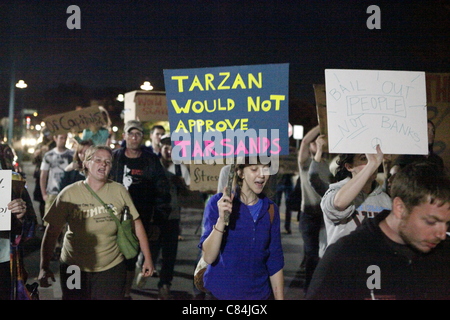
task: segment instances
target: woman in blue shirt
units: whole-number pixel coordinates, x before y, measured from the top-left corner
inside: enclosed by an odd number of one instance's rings
[[[252,164],[247,157],[244,164],[235,164],[235,174],[231,196],[227,196],[225,186],[224,193],[219,193],[210,198],[205,209],[205,231],[202,236],[199,245],[202,250],[204,260],[209,264],[204,276],[204,287],[216,298],[222,300],[265,300],[269,299],[284,300],[284,277],[283,273],[284,259],[281,241],[279,208],[264,194],[263,190],[270,176],[269,165]],[[226,211],[231,212],[228,225],[224,221]]]

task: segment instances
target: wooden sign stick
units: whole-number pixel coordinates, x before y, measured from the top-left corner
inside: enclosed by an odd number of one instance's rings
[[[232,165],[231,163],[230,171],[228,175],[227,187],[226,194],[227,192],[227,196],[231,197],[231,193],[233,182],[234,177],[235,173],[235,164],[234,161]],[[227,226],[229,225],[229,220],[231,212],[226,211],[225,214],[224,219],[226,227]]]

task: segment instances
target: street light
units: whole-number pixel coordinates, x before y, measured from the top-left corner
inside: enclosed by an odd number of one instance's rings
[[[143,85],[140,86],[141,89],[144,90],[148,91],[153,89],[153,87],[149,81],[144,81]]]
[[[18,88],[23,89],[27,87],[28,86],[25,82],[24,80],[19,80],[18,83],[17,82],[15,86]]]
[[[119,94],[116,99],[117,101],[122,102],[124,101],[124,95],[123,94]]]
[[[10,94],[9,109],[9,113],[8,134],[8,141],[12,146],[13,144],[13,133],[14,115],[15,93],[14,85],[15,79],[15,64],[13,63],[12,70],[11,79]],[[24,80],[19,80],[15,85],[16,88],[22,89],[26,88],[28,86],[25,82]]]

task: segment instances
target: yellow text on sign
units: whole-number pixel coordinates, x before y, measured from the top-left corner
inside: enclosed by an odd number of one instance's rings
[[[236,74],[236,76],[232,77],[230,72],[221,72],[217,75],[211,74],[212,73],[205,74],[203,78],[196,75],[191,79],[187,76],[172,76],[171,79],[177,81],[178,88],[178,92],[184,92],[185,84],[189,87],[188,91],[193,91],[196,89],[200,91],[219,90],[242,89],[262,88],[262,74],[260,71],[256,77],[251,73],[248,72],[246,82],[240,73]]]

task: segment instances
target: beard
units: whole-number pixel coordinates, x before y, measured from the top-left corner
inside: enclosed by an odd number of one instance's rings
[[[399,231],[399,235],[405,244],[407,246],[415,252],[418,253],[426,253],[416,246],[407,234],[400,229]]]

